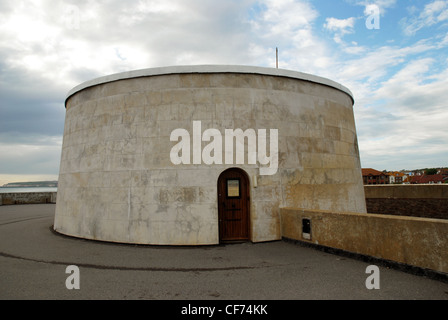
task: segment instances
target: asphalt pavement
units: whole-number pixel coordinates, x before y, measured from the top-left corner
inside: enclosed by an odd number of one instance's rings
[[[0,206],[0,300],[91,300],[230,300],[234,301],[299,300],[448,300],[448,283],[378,265],[378,273],[366,273],[370,263],[283,241],[260,243],[245,243],[198,247],[139,246],[90,241],[63,236],[52,231],[55,209],[55,204]],[[378,288],[371,288],[365,283],[376,284]]]

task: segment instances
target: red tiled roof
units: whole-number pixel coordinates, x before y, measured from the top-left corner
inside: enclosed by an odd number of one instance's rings
[[[365,176],[371,175],[373,176],[386,175],[386,174],[380,171],[370,168],[363,168],[362,171],[362,175]]]
[[[412,176],[410,177],[410,181],[411,183],[422,184],[426,184],[432,182],[434,183],[443,182],[443,175],[439,174],[434,174],[436,175],[428,175]]]

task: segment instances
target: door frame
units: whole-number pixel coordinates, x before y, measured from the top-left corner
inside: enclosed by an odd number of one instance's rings
[[[247,241],[251,241],[252,237],[251,230],[251,216],[250,185],[250,181],[249,176],[246,171],[240,168],[233,167],[223,170],[219,175],[217,181],[217,190],[218,212],[218,223],[219,243],[236,241],[235,242]],[[246,211],[247,231],[247,239],[229,240],[222,240],[221,227],[222,223],[221,218],[223,208],[220,199],[220,183],[222,179],[228,179],[223,177],[228,171],[235,171],[241,174],[243,180],[246,187],[243,191],[241,187],[243,185],[240,183],[240,188],[241,195],[244,191],[246,193],[246,203],[244,204],[246,207],[245,213]]]

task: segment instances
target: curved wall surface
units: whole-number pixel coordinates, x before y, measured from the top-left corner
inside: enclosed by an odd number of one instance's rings
[[[353,97],[348,89],[330,80],[292,71],[266,68],[235,66],[188,66],[139,70],[96,79],[82,84],[70,91],[66,101],[66,115],[54,229],[63,234],[90,239],[127,243],[167,245],[203,245],[220,243],[223,220],[238,221],[238,199],[246,201],[249,233],[248,240],[255,242],[281,239],[279,207],[286,207],[343,212],[366,212],[353,109]],[[247,176],[247,190],[235,189],[234,181],[220,182],[224,189],[218,194],[218,181],[229,168],[240,168]],[[230,202],[224,202],[221,193],[228,192]],[[228,215],[221,216],[227,209]]]

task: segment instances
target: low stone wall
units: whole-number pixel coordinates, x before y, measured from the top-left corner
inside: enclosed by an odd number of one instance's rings
[[[417,199],[448,199],[448,184],[422,184],[418,185],[412,184],[399,184],[397,185],[369,185],[364,186],[366,198],[394,198]]]
[[[0,205],[6,205],[27,204],[33,204],[52,203],[56,203],[57,192],[32,192],[28,193],[0,193]]]
[[[292,208],[280,208],[282,236],[285,238],[336,249],[367,256],[443,273],[448,273],[448,221],[436,219],[408,217],[400,217],[388,215],[348,213],[338,213],[326,211],[315,211]]]
[[[448,184],[435,184],[433,185],[376,185],[364,187],[366,199],[367,212],[370,213],[406,216],[420,217],[442,219],[448,219]]]

